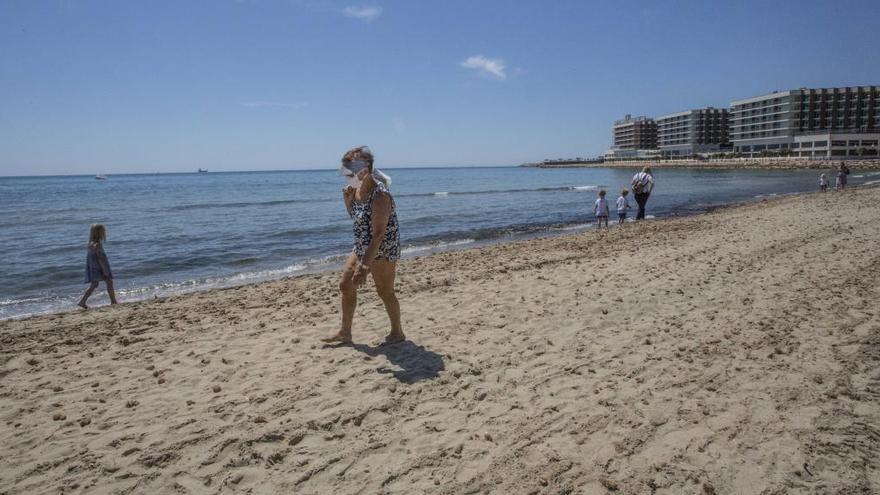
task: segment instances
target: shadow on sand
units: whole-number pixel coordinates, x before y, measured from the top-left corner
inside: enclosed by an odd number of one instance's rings
[[[397,370],[382,366],[378,368],[378,372],[391,374],[400,382],[410,384],[420,381],[433,379],[438,377],[440,371],[444,371],[444,362],[442,356],[415,344],[409,340],[392,345],[375,347],[363,344],[353,344],[355,349],[369,356],[374,357],[381,355],[385,356],[391,364],[395,365],[401,369]]]

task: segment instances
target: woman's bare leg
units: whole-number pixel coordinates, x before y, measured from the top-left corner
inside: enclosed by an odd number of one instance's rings
[[[354,313],[357,305],[357,288],[353,281],[358,260],[356,253],[351,253],[346,262],[342,273],[339,286],[341,294],[342,318],[342,325],[340,330],[336,334],[320,339],[325,342],[337,342],[348,343],[352,341],[352,337],[351,332]]]
[[[78,303],[79,306],[85,309],[88,309],[86,302],[98,285],[98,282],[91,282],[90,286],[86,290],[81,299]]]
[[[394,291],[394,286],[396,271],[396,262],[391,261],[375,260],[371,265],[371,271],[378,295],[382,300],[391,323],[391,332],[386,338],[386,343],[395,343],[405,340],[405,336],[402,330],[400,310],[399,302]]]

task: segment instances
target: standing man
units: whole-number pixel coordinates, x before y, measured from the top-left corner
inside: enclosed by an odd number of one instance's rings
[[[645,166],[642,171],[634,175],[631,184],[631,188],[634,193],[635,199],[638,205],[638,212],[635,220],[641,220],[645,218],[645,210],[646,204],[655,184],[650,166]]]

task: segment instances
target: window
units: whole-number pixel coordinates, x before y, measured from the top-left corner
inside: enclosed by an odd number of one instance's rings
[[[859,141],[857,140],[850,140],[848,143],[849,146],[857,146],[859,145]]]
[[[777,144],[771,144],[767,145],[767,147],[768,150],[772,150],[779,149],[779,145]]]
[[[811,148],[813,147],[813,143],[811,142],[804,142],[800,144],[801,147],[806,148]]]
[[[861,144],[863,145],[861,146],[877,146],[878,144],[878,140],[862,140]]]
[[[832,146],[835,147],[844,147],[848,144],[847,143],[846,141],[834,140],[836,141],[832,141]]]
[[[753,151],[761,151],[765,150],[766,146],[764,145],[756,145],[754,146],[753,147]]]
[[[827,147],[828,143],[827,141],[817,141],[813,142],[814,147]]]
[[[792,143],[791,146],[792,149],[796,149],[800,147],[800,143],[796,142],[794,143]]]

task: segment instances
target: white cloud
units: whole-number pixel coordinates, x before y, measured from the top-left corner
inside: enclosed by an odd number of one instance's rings
[[[490,59],[480,55],[476,55],[468,58],[460,64],[462,67],[476,70],[482,75],[493,77],[502,80],[507,78],[505,61],[501,59]]]
[[[377,6],[349,6],[344,8],[342,12],[345,16],[371,22],[380,16],[382,12],[382,8]]]
[[[243,106],[250,108],[276,107],[280,108],[284,108],[299,109],[308,106],[308,102],[287,102],[267,101],[259,100],[257,101],[251,101],[242,103]]]

